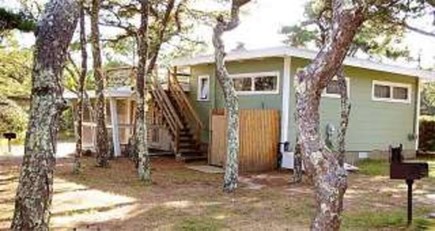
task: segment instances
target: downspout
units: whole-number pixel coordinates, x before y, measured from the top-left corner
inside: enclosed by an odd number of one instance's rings
[[[421,81],[419,77],[417,77],[417,84],[416,95],[415,100],[416,98],[415,107],[415,124],[414,128],[415,142],[415,151],[417,151],[419,147],[418,148],[419,138],[419,122],[420,114],[421,98],[422,86]]]
[[[290,91],[291,86],[290,82],[291,63],[291,57],[285,56],[284,59],[284,63],[282,80],[282,104],[281,129],[281,133],[280,137],[281,143],[288,142],[289,140],[289,134],[290,106],[290,95],[291,89]],[[284,153],[284,146],[280,144],[280,151]]]

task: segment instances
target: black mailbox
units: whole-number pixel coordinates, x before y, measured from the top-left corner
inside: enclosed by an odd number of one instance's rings
[[[394,148],[390,148],[391,157],[390,160],[391,161],[390,168],[390,178],[392,179],[415,180],[420,179],[424,177],[428,177],[429,168],[427,163],[417,162],[403,162],[402,149],[402,144],[398,147]]]
[[[393,179],[415,180],[416,180],[420,179],[424,177],[428,177],[428,164],[426,163],[410,163],[404,162],[406,163],[392,163],[390,167],[390,178]]]
[[[11,139],[16,139],[16,133],[8,132],[10,133],[3,133],[3,137],[7,139],[8,139],[8,150],[10,154],[11,151],[11,142],[10,144]]]
[[[428,164],[423,162],[403,162],[402,149],[402,144],[398,147],[394,148],[390,147],[390,179],[400,179],[405,180],[408,187],[408,225],[412,224],[412,187],[414,180],[420,179],[424,177],[428,177],[429,169]]]
[[[16,133],[3,133],[3,137],[10,140],[11,139],[16,139]]]

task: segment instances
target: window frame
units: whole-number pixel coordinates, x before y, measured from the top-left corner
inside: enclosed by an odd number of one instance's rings
[[[197,101],[210,101],[210,89],[210,76],[208,75],[199,75],[197,79]],[[208,87],[208,95],[206,99],[202,99],[201,96],[201,88],[200,86],[202,82],[201,80],[203,79],[207,79]]]
[[[330,98],[334,98],[338,99],[342,97],[341,96],[340,94],[332,93],[328,93],[326,92],[327,88],[326,86],[325,88],[322,92],[321,96],[323,97]],[[350,96],[350,79],[349,77],[345,77],[346,84],[347,88],[347,97],[349,100]],[[336,76],[334,76],[332,80],[338,80],[338,77]]]
[[[385,81],[373,80],[372,83],[372,100],[375,101],[382,102],[399,103],[403,103],[410,104],[412,100],[412,85],[410,84],[393,82]],[[387,86],[390,87],[390,98],[384,98],[376,97],[375,94],[375,85]],[[407,90],[407,98],[406,100],[400,99],[394,99],[394,87],[406,88]]]
[[[280,90],[280,72],[278,71],[271,71],[267,72],[256,72],[246,73],[230,74],[230,78],[232,79],[239,78],[251,78],[251,90],[249,91],[238,91],[236,90],[237,95],[270,95],[279,94]],[[270,76],[276,76],[277,80],[276,87],[277,85],[276,90],[268,91],[261,91],[255,90],[255,78],[265,77],[269,77]]]

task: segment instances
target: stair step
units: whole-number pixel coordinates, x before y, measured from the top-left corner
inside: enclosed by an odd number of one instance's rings
[[[180,148],[179,151],[179,153],[184,154],[194,154],[203,153],[199,150],[194,148]]]
[[[203,161],[207,160],[207,157],[203,155],[201,156],[183,156],[177,157],[178,162],[179,161],[188,162],[199,161]]]
[[[195,154],[197,155],[191,154],[185,154],[177,155],[176,159],[179,161],[187,162],[198,161],[202,161],[207,160],[207,156],[202,153],[200,154]]]
[[[183,149],[190,150],[194,150],[198,149],[196,147],[196,143],[194,142],[184,142],[186,143],[181,143],[179,144],[179,148],[185,150]]]

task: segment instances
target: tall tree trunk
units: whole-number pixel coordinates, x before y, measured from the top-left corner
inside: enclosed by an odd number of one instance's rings
[[[304,164],[314,183],[315,196],[317,205],[317,211],[311,226],[311,230],[339,230],[341,222],[341,208],[343,196],[347,187],[347,177],[345,169],[339,163],[335,154],[328,150],[321,138],[319,120],[319,106],[322,91],[327,85],[340,68],[354,37],[364,20],[364,7],[358,5],[354,6],[352,1],[345,1],[333,0],[333,24],[331,36],[315,58],[305,69],[297,74],[298,81],[297,94],[297,114],[299,135],[298,136],[303,156]]]
[[[150,161],[147,144],[147,131],[145,111],[146,95],[146,87],[145,83],[146,75],[146,67],[148,48],[148,12],[149,8],[148,4],[148,0],[141,0],[141,25],[138,34],[138,55],[139,59],[137,77],[136,83],[137,89],[136,119],[134,136],[136,137],[134,143],[136,146],[135,151],[137,151],[138,161],[138,173],[140,181],[150,182],[151,180]]]
[[[73,169],[73,173],[78,174],[81,168],[81,164],[80,159],[82,155],[82,141],[83,129],[82,125],[83,123],[84,101],[85,82],[87,71],[87,56],[86,43],[87,45],[86,37],[85,18],[84,5],[84,1],[81,1],[80,12],[80,18],[79,22],[80,26],[80,37],[81,59],[81,70],[79,79],[78,84],[78,95],[79,93],[77,108],[77,125],[76,132],[77,130],[76,139],[76,152],[74,158]]]
[[[12,230],[49,230],[50,209],[53,192],[53,173],[55,166],[55,157],[59,116],[67,106],[62,97],[62,71],[66,58],[67,50],[77,23],[79,12],[79,7],[75,0],[52,0],[46,4],[46,8],[42,18],[39,22],[35,33],[36,39],[32,77],[32,87],[30,117],[25,142],[25,150],[15,202],[15,209],[11,227]]]
[[[105,121],[106,115],[106,105],[104,93],[105,85],[105,79],[104,74],[102,68],[101,55],[99,25],[98,27],[99,20],[99,16],[100,4],[101,0],[92,0],[91,19],[91,38],[92,48],[93,62],[94,76],[96,84],[96,95],[97,99],[95,112],[96,116],[96,138],[97,166],[102,167],[107,167],[109,157],[108,134]]]
[[[216,76],[223,91],[227,113],[227,156],[223,188],[224,192],[232,192],[237,188],[238,178],[238,164],[239,142],[239,113],[238,98],[232,81],[226,68],[224,59],[225,57],[225,49],[222,37],[224,32],[232,30],[238,26],[239,22],[239,8],[251,0],[233,0],[231,10],[231,19],[227,22],[221,14],[217,19],[217,23],[214,29],[213,39],[213,43],[215,50]]]

